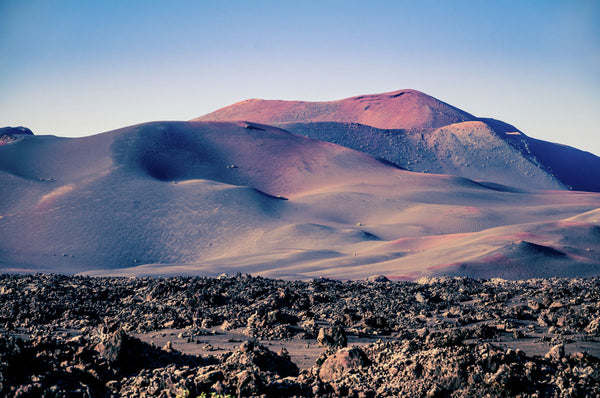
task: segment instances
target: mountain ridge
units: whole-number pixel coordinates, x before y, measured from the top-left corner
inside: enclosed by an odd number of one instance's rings
[[[600,192],[600,180],[593,177],[600,174],[600,158],[590,153],[560,144],[551,143],[529,137],[513,125],[493,118],[478,117],[416,90],[397,90],[390,93],[362,95],[335,101],[321,102],[263,100],[255,99],[236,103],[193,120],[246,120],[275,125],[298,134],[348,147],[391,162],[407,170],[432,173],[451,174],[477,180],[485,180],[521,188],[564,189]],[[480,136],[477,142],[463,142],[469,125],[472,135],[487,129],[487,138]]]
[[[454,123],[476,119],[474,116],[455,107],[417,90],[407,89],[379,94],[361,95],[334,101],[313,102],[307,101],[291,101],[252,99],[239,102],[203,116],[193,119],[193,121],[244,120],[248,118],[243,115],[252,114],[252,122],[269,124],[286,122],[327,121],[354,122],[384,129],[435,128]]]

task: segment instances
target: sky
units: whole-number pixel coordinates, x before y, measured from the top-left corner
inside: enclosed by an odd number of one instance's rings
[[[538,0],[404,1],[354,0],[254,1],[0,0],[0,126],[27,126],[36,133],[71,137],[86,136],[142,122],[161,120],[188,120],[242,100],[253,98],[322,101],[409,88],[416,89],[480,117],[492,117],[512,124],[531,137],[573,146],[600,155],[600,0]]]

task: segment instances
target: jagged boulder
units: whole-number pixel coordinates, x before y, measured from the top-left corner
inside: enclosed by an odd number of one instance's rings
[[[321,328],[318,333],[317,340],[321,346],[326,347],[334,348],[345,347],[347,346],[347,338],[344,330],[342,326],[338,324],[330,328]]]
[[[277,374],[282,377],[293,376],[297,376],[299,372],[297,365],[292,362],[288,354],[283,352],[278,354],[270,350],[266,347],[253,341],[246,341],[240,345],[239,349],[235,351],[226,359],[225,364],[242,369],[252,368],[255,367],[262,371],[272,372]]]
[[[356,370],[368,366],[370,362],[366,354],[359,347],[353,347],[351,348],[342,348],[325,360],[318,371],[319,378],[323,381],[328,382],[336,381],[342,378],[349,370]]]

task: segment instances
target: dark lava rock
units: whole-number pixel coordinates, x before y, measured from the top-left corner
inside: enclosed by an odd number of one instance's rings
[[[379,315],[377,316],[371,316],[364,318],[363,323],[364,321],[364,325],[370,328],[381,329],[387,328],[388,326],[388,321],[386,317]]]
[[[238,381],[236,391],[237,396],[253,396],[260,395],[264,391],[265,387],[259,375],[256,371],[246,370],[242,370],[237,376]]]
[[[337,324],[332,327],[325,328],[321,328],[318,333],[317,340],[321,346],[326,347],[332,348],[345,347],[347,346],[347,338],[344,329],[341,325]]]
[[[0,128],[0,135],[8,134],[15,135],[19,134],[24,135],[33,135],[33,133],[30,129],[25,127],[20,126],[18,127],[4,127]]]
[[[114,333],[98,344],[95,348],[98,352],[101,358],[106,360],[113,365],[128,359],[126,356],[128,337],[124,331],[120,330]]]

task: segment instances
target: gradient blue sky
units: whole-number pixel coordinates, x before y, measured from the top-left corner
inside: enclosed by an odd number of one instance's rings
[[[83,136],[152,120],[188,120],[246,98],[321,100],[333,100],[361,94],[384,92],[407,88],[417,89],[476,115],[496,118],[511,123],[532,137],[571,145],[600,155],[600,0],[490,1],[174,1],[0,0],[0,126],[24,124],[40,135]]]

